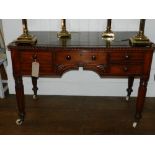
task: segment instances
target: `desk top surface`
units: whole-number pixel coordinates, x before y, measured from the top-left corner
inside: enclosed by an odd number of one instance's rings
[[[63,47],[72,48],[98,48],[115,47],[131,47],[129,43],[129,39],[137,34],[137,32],[128,32],[130,31],[122,32],[114,32],[115,34],[115,39],[112,41],[108,42],[104,39],[102,37],[102,32],[71,32],[71,39],[58,39],[57,36],[57,32],[45,31],[34,31],[29,33],[32,34],[36,36],[37,37],[37,41],[36,45],[31,46],[27,45],[24,45],[24,49],[26,46],[27,48],[36,47],[48,47],[55,48],[59,47],[59,48]],[[23,45],[16,45],[15,42],[13,42],[8,45],[9,48],[23,47]]]

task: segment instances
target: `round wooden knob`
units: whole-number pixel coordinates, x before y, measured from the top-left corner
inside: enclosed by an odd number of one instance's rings
[[[123,68],[126,73],[128,71],[128,67],[125,67]]]
[[[94,61],[96,60],[96,56],[94,54],[92,57],[93,62]]]
[[[69,55],[67,55],[66,58],[66,60],[71,60],[71,56]]]
[[[129,59],[129,55],[125,55],[125,59]]]
[[[37,59],[37,55],[35,53],[32,57],[33,61],[36,61]]]

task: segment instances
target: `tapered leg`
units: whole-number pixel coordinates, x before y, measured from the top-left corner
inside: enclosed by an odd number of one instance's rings
[[[128,101],[130,98],[130,96],[133,90],[132,88],[134,80],[134,77],[128,77],[128,82],[127,95],[126,100]]]
[[[35,77],[32,76],[31,79],[32,77],[32,82],[33,86],[32,90],[34,91],[33,99],[37,99],[37,89],[38,91],[37,83],[37,79],[39,78]]]
[[[139,87],[137,100],[136,105],[136,110],[135,119],[137,120],[141,119],[142,115],[141,115],[143,108],[146,94],[147,88],[148,79],[146,78],[141,78],[140,81],[140,86]]]
[[[141,114],[143,110],[144,103],[147,89],[148,78],[141,78],[140,81],[140,86],[139,87],[137,100],[136,105],[135,121],[133,124],[134,129],[137,125],[137,124],[141,118],[142,116],[142,114]]]
[[[25,116],[25,106],[24,93],[24,89],[23,85],[22,76],[17,76],[19,77],[15,77],[15,84],[16,96],[18,111],[19,119],[17,119],[16,123],[18,124],[16,125],[21,125],[23,123]]]

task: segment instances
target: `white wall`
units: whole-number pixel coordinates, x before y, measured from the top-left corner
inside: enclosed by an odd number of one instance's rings
[[[71,71],[65,74],[64,74],[62,78],[40,78],[38,81],[38,85],[39,89],[38,94],[59,95],[85,95],[90,96],[88,95],[99,96],[126,96],[127,80],[125,79],[101,79],[96,73],[89,71],[83,71],[81,67],[79,71]],[[106,20],[93,19],[93,20],[82,19],[74,20],[69,19],[67,22],[67,26],[69,31],[103,31],[106,26]],[[55,19],[51,20],[46,19],[40,20],[32,20],[28,20],[29,30],[42,31],[60,31],[60,20]],[[10,20],[6,19],[8,20],[3,20],[3,28],[5,37],[6,45],[16,38],[20,35],[22,31],[21,20]],[[139,27],[139,20],[113,20],[112,26],[114,31],[137,31]],[[153,61],[150,79],[148,86],[147,96],[155,96],[155,83],[154,79],[155,69],[155,57]],[[154,31],[155,24],[155,20],[146,20],[146,27],[145,34],[155,43],[155,29]],[[8,58],[8,66],[7,71],[8,69],[9,85],[10,93],[15,93],[14,86],[14,82],[12,74],[12,67],[11,62],[10,53],[8,50],[7,54]],[[24,78],[25,89],[25,94],[32,94],[32,86],[30,78]],[[136,96],[139,82],[140,81],[135,79],[133,96]]]

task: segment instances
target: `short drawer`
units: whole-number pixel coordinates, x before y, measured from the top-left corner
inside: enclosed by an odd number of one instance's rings
[[[111,63],[124,62],[138,62],[136,61],[140,62],[143,62],[144,60],[144,53],[138,52],[137,53],[131,52],[114,52],[110,53],[110,61]]]
[[[20,51],[22,52],[21,57],[21,70],[23,75],[31,75],[32,67],[32,62],[34,61],[34,57],[36,54],[36,59],[40,66],[39,67],[39,75],[48,75],[48,74],[53,72],[54,71],[52,61],[52,52],[46,51],[41,51],[37,52],[31,51]]]
[[[139,65],[141,64],[137,65],[111,65],[109,66],[109,70],[110,74],[114,75],[118,75],[123,76],[128,75],[132,74],[130,75],[141,75],[143,72],[143,65]]]

